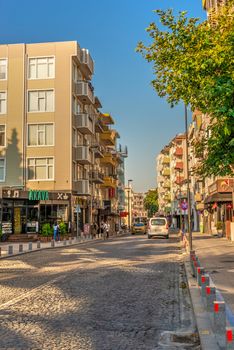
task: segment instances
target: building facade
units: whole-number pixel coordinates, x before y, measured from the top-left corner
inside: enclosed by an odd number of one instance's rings
[[[101,104],[95,93],[91,82],[94,71],[94,64],[88,49],[81,49],[76,41],[49,43],[0,45],[0,153],[1,215],[2,228],[5,233],[19,233],[38,232],[43,224],[64,221],[68,226],[68,230],[77,233],[77,228],[81,230],[88,229],[90,224],[117,213],[117,169],[120,157],[117,147],[118,132],[111,127],[114,123],[112,116],[100,112]]]

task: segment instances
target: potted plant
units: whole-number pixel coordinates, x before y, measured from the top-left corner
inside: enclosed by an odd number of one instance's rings
[[[59,233],[63,238],[67,232],[67,227],[66,223],[62,222],[60,222],[59,227]]]
[[[222,237],[223,233],[223,222],[221,221],[217,221],[216,226],[217,233],[219,237]]]
[[[53,230],[50,225],[49,223],[45,223],[42,225],[41,234],[41,239],[42,241],[46,241],[50,240],[50,237],[52,237],[53,231]]]

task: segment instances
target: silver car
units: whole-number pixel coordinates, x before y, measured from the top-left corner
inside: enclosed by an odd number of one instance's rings
[[[162,236],[163,236],[168,239],[169,237],[169,229],[167,221],[167,219],[163,217],[154,217],[149,220],[148,229],[148,237],[149,239],[153,237]]]

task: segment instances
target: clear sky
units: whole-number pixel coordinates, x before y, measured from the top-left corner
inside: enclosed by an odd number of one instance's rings
[[[0,43],[23,43],[56,41],[77,40],[81,47],[88,48],[95,62],[95,72],[94,81],[95,93],[101,101],[103,106],[102,112],[111,113],[116,122],[116,126],[121,136],[120,143],[128,146],[129,156],[126,161],[126,179],[133,179],[133,187],[135,191],[143,191],[156,186],[155,157],[166,143],[177,133],[184,131],[183,112],[183,106],[172,109],[168,106],[165,100],[159,98],[150,86],[150,82],[153,78],[151,66],[143,60],[140,54],[134,53],[137,42],[141,40],[145,42],[149,39],[145,31],[149,23],[157,19],[151,10],[171,8],[177,10],[187,10],[190,16],[205,19],[206,15],[201,6],[201,0],[68,0],[42,0],[35,2],[27,0],[0,0],[1,19],[0,24]]]

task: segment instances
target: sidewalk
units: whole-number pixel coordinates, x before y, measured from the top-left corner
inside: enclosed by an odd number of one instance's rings
[[[225,301],[234,313],[234,242],[229,241],[225,238],[220,238],[206,234],[193,233],[193,250],[195,250],[203,267],[204,267],[206,271],[211,277],[216,287],[221,293]]]

